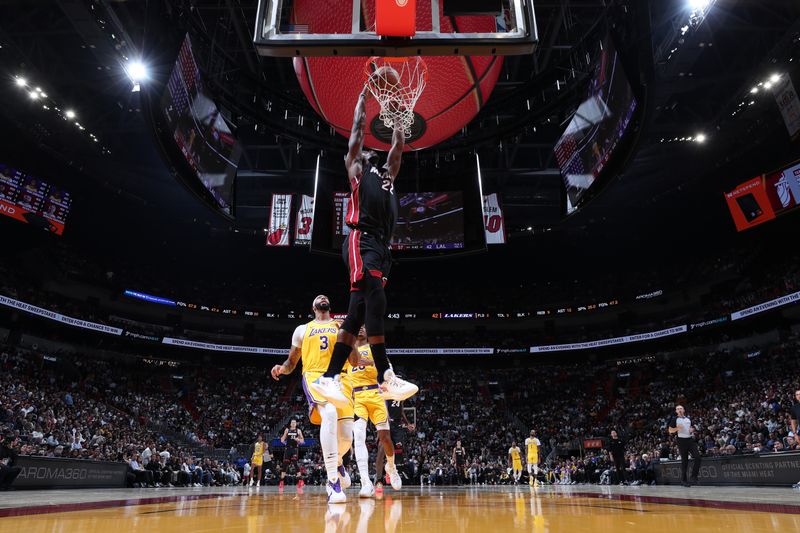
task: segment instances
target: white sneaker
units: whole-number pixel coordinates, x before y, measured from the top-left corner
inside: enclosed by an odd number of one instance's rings
[[[328,496],[328,503],[345,503],[347,499],[343,489],[341,488],[341,484],[339,480],[334,483],[328,482],[326,487],[326,491]]]
[[[367,481],[363,483],[359,492],[359,498],[372,498],[375,494],[375,487],[372,482],[367,480]]]
[[[343,465],[339,465],[338,469],[339,479],[341,483],[341,489],[347,489],[352,485],[351,479],[347,470]]]
[[[343,409],[349,407],[350,402],[346,396],[342,393],[340,383],[332,378],[321,376],[309,384],[309,388],[317,395],[332,403],[336,408]]]
[[[385,466],[385,470],[389,476],[391,485],[393,489],[397,491],[402,489],[402,479],[397,470],[396,465],[391,465],[387,463]]]
[[[260,486],[260,482],[261,481],[257,482],[256,487],[260,487],[261,485]]]
[[[249,484],[250,487],[254,486],[254,479],[251,478]]]
[[[417,393],[419,389],[417,385],[404,380],[396,376],[391,368],[384,372],[384,381],[380,386],[380,390],[384,399],[400,401],[406,400]]]

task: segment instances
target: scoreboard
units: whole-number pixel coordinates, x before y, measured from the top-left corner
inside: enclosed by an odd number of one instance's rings
[[[41,228],[49,232],[62,235],[72,202],[71,196],[68,192],[45,181],[4,164],[0,163],[0,214]]]

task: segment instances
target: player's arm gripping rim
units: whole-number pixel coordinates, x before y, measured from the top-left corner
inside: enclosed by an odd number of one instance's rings
[[[362,151],[365,134],[366,118],[366,103],[369,93],[368,89],[365,87],[360,94],[355,109],[353,123],[348,145],[348,151],[345,161],[352,187],[352,180],[360,180],[362,173]]]
[[[300,359],[302,354],[301,348],[295,346],[291,346],[288,358],[280,365],[276,365],[272,368],[271,373],[272,378],[277,381],[279,380],[281,375],[288,375],[292,373]]]

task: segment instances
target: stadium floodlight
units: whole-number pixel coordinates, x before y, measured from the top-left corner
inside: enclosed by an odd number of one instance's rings
[[[771,89],[772,87],[772,83],[770,81],[766,81],[768,82],[765,82],[764,87],[766,89]]]
[[[695,142],[703,144],[706,140],[706,135],[702,133],[698,133],[694,138]]]
[[[76,118],[76,114],[73,110],[69,109],[65,111],[65,115],[68,119],[72,119]]]
[[[142,61],[138,60],[131,61],[124,67],[127,75],[134,84],[138,84],[148,78],[148,69]]]
[[[19,76],[15,78],[15,82],[18,87],[25,87],[27,84],[27,80],[23,77]]]
[[[689,5],[692,10],[699,11],[703,11],[708,7],[712,0],[689,0]]]
[[[750,93],[754,94],[758,93],[759,89],[758,87],[753,87],[750,91]]]
[[[40,97],[39,93],[35,91],[31,91],[30,93],[29,91],[29,96],[32,100],[36,100]]]
[[[775,73],[771,75],[769,81],[774,84],[775,83],[777,83],[780,79],[780,74]]]

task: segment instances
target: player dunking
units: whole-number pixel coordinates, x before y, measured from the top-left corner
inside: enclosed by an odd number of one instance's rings
[[[525,444],[527,451],[527,467],[529,478],[529,484],[532,486],[538,486],[538,479],[537,479],[539,468],[538,466],[539,462],[539,448],[542,444],[537,437],[535,430],[531,430],[530,437],[525,440]]]
[[[309,416],[312,424],[320,425],[320,442],[328,480],[327,491],[329,503],[341,503],[346,501],[344,490],[350,486],[351,480],[342,464],[342,459],[349,450],[352,443],[353,405],[351,401],[338,408],[311,390],[308,385],[321,376],[327,366],[333,351],[333,342],[339,330],[338,324],[330,317],[330,302],[327,296],[320,295],[315,298],[312,308],[316,317],[310,322],[297,327],[293,335],[292,344],[288,358],[283,364],[273,366],[271,373],[273,379],[278,380],[281,375],[291,374],[298,362],[302,359],[303,373],[302,380],[303,388],[309,403]],[[347,373],[344,377],[344,387],[348,398],[353,396]],[[337,380],[337,390],[341,391]]]
[[[395,465],[394,456],[394,445],[390,432],[389,413],[385,402],[378,391],[377,371],[373,363],[370,347],[368,347],[365,330],[361,328],[357,341],[358,362],[353,364],[351,375],[353,390],[354,410],[357,418],[354,423],[354,449],[362,486],[359,497],[372,497],[375,492],[375,487],[369,478],[368,453],[366,442],[367,422],[371,421],[376,428],[379,442],[386,456],[386,468],[393,488],[399,491],[402,487],[402,481]]]
[[[390,244],[395,227],[398,209],[394,189],[394,181],[399,172],[404,144],[404,132],[400,123],[396,123],[387,162],[380,170],[377,166],[377,153],[363,150],[366,121],[365,107],[368,91],[366,86],[360,95],[355,110],[348,151],[345,160],[351,191],[346,223],[351,231],[343,246],[343,257],[349,271],[350,299],[346,318],[338,334],[329,365],[323,376],[308,385],[311,391],[340,408],[346,406],[351,399],[345,397],[334,377],[340,373],[355,345],[356,336],[362,325],[366,326],[367,338],[377,370],[377,377],[383,397],[389,400],[404,400],[417,393],[419,387],[397,377],[393,372],[386,353],[384,326],[387,304],[384,289],[391,265]]]

